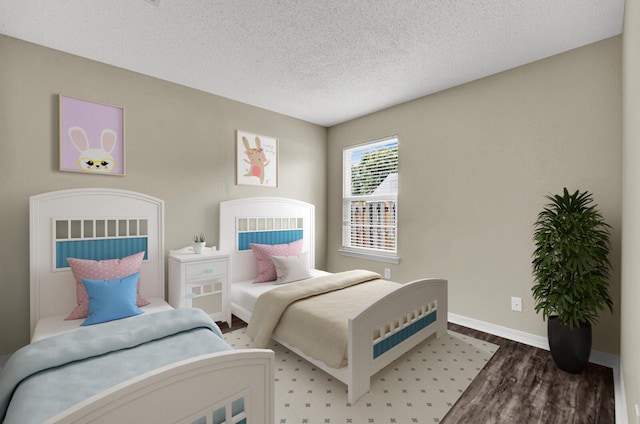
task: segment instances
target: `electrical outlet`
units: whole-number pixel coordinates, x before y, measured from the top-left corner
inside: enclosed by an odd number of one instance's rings
[[[518,297],[511,297],[511,308],[513,311],[522,312],[522,299]]]
[[[386,279],[390,279],[391,277],[391,272],[390,268],[384,268],[384,278]]]

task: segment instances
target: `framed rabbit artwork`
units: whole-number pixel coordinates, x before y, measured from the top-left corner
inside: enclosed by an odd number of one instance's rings
[[[272,187],[277,187],[278,183],[278,139],[270,137],[237,130],[237,185],[248,185]]]
[[[124,108],[72,97],[60,94],[59,99],[60,121],[60,171],[66,171],[106,175],[125,176],[124,132]]]

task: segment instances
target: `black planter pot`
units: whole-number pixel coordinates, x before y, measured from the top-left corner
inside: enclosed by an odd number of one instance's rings
[[[592,342],[592,331],[591,324],[587,323],[580,327],[571,328],[563,323],[555,315],[548,318],[548,337],[551,354],[554,361],[558,368],[569,373],[578,374],[582,372],[588,363],[590,355]]]

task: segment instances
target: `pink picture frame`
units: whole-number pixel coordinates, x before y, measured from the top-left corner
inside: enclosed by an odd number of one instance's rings
[[[124,108],[120,107],[60,94],[59,99],[59,162],[61,171],[75,172],[102,175],[125,176],[125,139]]]

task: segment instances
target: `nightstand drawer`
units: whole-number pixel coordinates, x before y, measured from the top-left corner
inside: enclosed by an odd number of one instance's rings
[[[227,260],[221,261],[212,261],[193,263],[186,263],[186,280],[189,281],[198,279],[207,278],[218,275],[226,275],[227,271]]]

